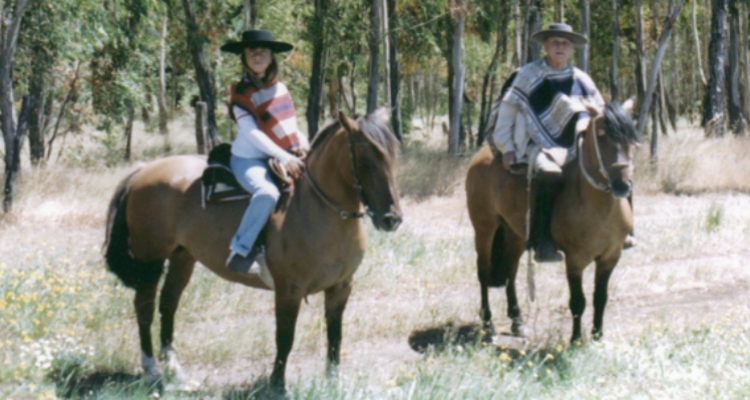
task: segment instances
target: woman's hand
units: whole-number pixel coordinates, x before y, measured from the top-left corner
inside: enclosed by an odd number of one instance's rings
[[[287,172],[293,179],[298,179],[301,174],[304,167],[304,163],[301,159],[297,157],[293,157],[286,162],[284,166]]]

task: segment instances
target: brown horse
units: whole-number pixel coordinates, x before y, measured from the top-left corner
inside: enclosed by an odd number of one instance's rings
[[[601,338],[603,316],[607,298],[608,280],[621,255],[624,239],[632,227],[632,210],[627,198],[632,188],[632,156],[639,139],[628,110],[616,102],[606,104],[603,116],[594,116],[587,131],[577,138],[579,160],[569,163],[563,170],[563,188],[554,205],[550,232],[557,246],[564,253],[568,283],[571,295],[569,305],[573,318],[572,340],[581,338],[581,320],[586,303],[582,287],[582,275],[586,266],[595,260],[596,266],[593,338]],[[481,317],[487,328],[492,328],[487,288],[506,286],[508,315],[512,320],[512,334],[520,335],[523,323],[516,295],[515,281],[519,260],[525,249],[526,238],[527,180],[525,176],[512,175],[503,168],[501,156],[495,156],[487,145],[476,154],[469,167],[466,182],[468,210],[475,232],[478,274],[481,287]]]
[[[283,390],[287,358],[293,345],[295,326],[301,301],[306,295],[324,291],[328,342],[328,373],[333,374],[339,361],[343,312],[352,289],[352,277],[363,258],[366,245],[361,209],[362,203],[377,229],[393,232],[401,222],[401,213],[394,180],[393,165],[397,157],[399,143],[388,126],[386,113],[382,110],[354,121],[343,114],[315,136],[307,160],[306,177],[295,182],[295,193],[283,207],[271,216],[265,229],[267,262],[275,292],[276,335],[277,353],[270,382],[273,388]],[[199,261],[222,278],[256,288],[271,289],[258,275],[237,273],[226,267],[230,241],[247,206],[246,200],[202,207],[200,177],[206,165],[206,157],[187,155],[156,160],[140,168],[121,182],[110,204],[105,247],[108,267],[128,286],[135,289],[135,305],[145,376],[154,383],[162,378],[153,356],[150,328],[154,315],[157,289],[165,260],[170,260],[160,297],[161,329],[161,358],[169,366],[179,368],[172,350],[174,319],[180,297],[191,277],[195,262]]]

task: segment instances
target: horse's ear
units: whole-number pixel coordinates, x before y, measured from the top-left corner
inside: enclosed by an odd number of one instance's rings
[[[338,118],[341,123],[345,129],[349,132],[355,132],[359,129],[356,121],[347,116],[344,112],[340,110],[339,113]]]
[[[622,106],[625,112],[632,116],[635,106],[635,97],[632,97],[628,99],[622,104]]]

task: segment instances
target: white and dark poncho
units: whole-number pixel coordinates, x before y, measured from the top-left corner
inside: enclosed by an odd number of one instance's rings
[[[567,148],[574,151],[575,134],[585,129],[590,119],[583,102],[604,108],[604,100],[591,79],[586,73],[575,67],[569,65],[561,69],[555,69],[548,66],[544,59],[539,59],[524,66],[511,76],[512,82],[498,97],[494,104],[488,123],[487,133],[490,137],[496,129],[499,108],[503,102],[507,102],[525,115],[526,134],[537,145],[544,149],[559,147]]]

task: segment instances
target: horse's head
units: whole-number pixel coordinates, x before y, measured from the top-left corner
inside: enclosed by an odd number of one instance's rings
[[[388,109],[382,108],[371,114],[354,120],[340,111],[339,121],[347,133],[349,140],[349,149],[352,161],[354,186],[359,186],[361,199],[376,228],[385,231],[394,231],[401,224],[402,218],[393,167],[399,152],[399,143],[389,126]]]
[[[587,178],[595,187],[611,192],[616,198],[623,198],[628,196],[632,189],[633,160],[635,147],[639,144],[639,139],[635,125],[630,113],[632,109],[632,99],[622,105],[617,102],[610,102],[606,104],[603,114],[599,116],[595,110],[589,109],[592,118],[583,141],[583,154],[579,154],[582,164],[582,169]]]

